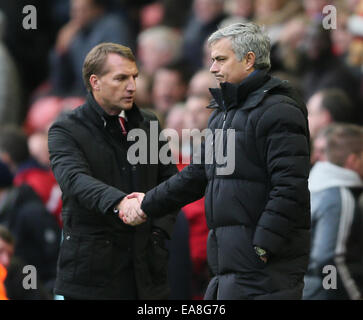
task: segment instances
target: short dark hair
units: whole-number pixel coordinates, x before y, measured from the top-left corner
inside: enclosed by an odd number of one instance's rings
[[[82,71],[84,83],[88,91],[93,91],[89,81],[90,75],[94,74],[98,76],[102,76],[108,72],[104,67],[108,55],[112,53],[117,54],[131,61],[136,62],[135,57],[131,49],[125,46],[118,44],[108,42],[110,43],[102,43],[94,47],[87,55],[84,62]]]
[[[30,156],[28,145],[27,137],[23,130],[17,127],[13,126],[6,126],[0,129],[0,152],[8,153],[12,161],[17,165],[27,160]]]
[[[331,88],[327,89],[323,89],[321,92],[322,99],[321,103],[321,107],[329,112],[334,122],[338,122],[353,123],[354,121],[354,107],[352,102],[346,92],[340,89],[336,88]]]
[[[0,225],[0,239],[1,239],[8,244],[13,245],[14,245],[15,241],[15,240],[13,236],[9,230],[3,225]]]

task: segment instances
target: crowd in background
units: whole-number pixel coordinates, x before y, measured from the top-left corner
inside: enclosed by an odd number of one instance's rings
[[[271,74],[288,81],[300,92],[308,107],[312,151],[310,164],[325,160],[326,136],[325,128],[332,123],[347,123],[363,126],[363,0],[182,0],[137,1],[121,0],[73,0],[31,1],[37,10],[37,29],[24,30],[22,8],[27,4],[25,0],[0,2],[0,225],[7,227],[0,230],[0,262],[7,270],[7,295],[9,299],[51,298],[62,227],[61,214],[61,192],[50,169],[47,145],[47,130],[60,113],[76,108],[84,102],[87,93],[82,77],[82,64],[89,49],[102,42],[115,42],[131,47],[137,59],[138,69],[136,105],[154,111],[164,127],[176,130],[181,138],[183,128],[204,130],[207,126],[210,110],[206,108],[211,100],[209,89],[218,86],[208,69],[211,62],[206,41],[209,35],[220,27],[237,22],[253,21],[264,27],[271,40]],[[173,239],[169,242],[171,299],[201,299],[209,279],[209,272],[206,260],[206,243],[208,231],[204,215],[204,203],[203,198],[183,208],[178,217]],[[34,264],[39,272],[39,286],[32,296],[25,290],[16,287],[16,279],[22,276],[21,269],[24,264]],[[180,142],[171,146],[172,151],[185,159],[177,165],[180,170],[186,165],[190,150]],[[332,16],[327,29],[327,14],[323,8],[332,4],[336,9],[336,27]]]

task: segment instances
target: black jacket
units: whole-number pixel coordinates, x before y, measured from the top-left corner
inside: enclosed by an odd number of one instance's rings
[[[111,299],[127,298],[158,299],[166,298],[168,294],[167,277],[166,273],[168,253],[160,241],[151,239],[151,230],[157,228],[170,237],[176,213],[160,218],[154,218],[139,226],[133,227],[124,224],[112,210],[126,194],[134,191],[145,192],[169,177],[177,171],[175,165],[149,164],[139,164],[131,165],[127,158],[127,153],[130,143],[121,133],[121,128],[117,116],[108,116],[89,93],[86,103],[73,111],[60,117],[49,130],[49,148],[52,169],[63,193],[63,208],[62,215],[64,226],[64,238],[58,263],[58,272],[55,292],[72,298]],[[134,107],[126,113],[128,120],[128,131],[139,127],[150,138],[150,121],[157,121],[154,115]],[[133,293],[133,276],[136,280],[137,294]]]
[[[304,274],[306,271],[309,254],[310,205],[307,181],[309,172],[309,138],[306,108],[287,83],[271,77],[264,71],[255,71],[239,85],[225,83],[221,85],[221,89],[211,89],[215,102],[210,106],[215,109],[209,120],[209,128],[214,134],[214,141],[207,138],[206,147],[216,142],[216,129],[223,129],[223,151],[228,150],[226,136],[227,129],[235,129],[235,168],[231,174],[217,174],[218,163],[192,164],[170,179],[146,194],[142,205],[143,211],[152,216],[156,216],[167,210],[183,205],[205,195],[205,202],[207,223],[210,230],[207,249],[209,265],[214,275],[205,294],[205,299],[301,298]],[[269,259],[266,265],[259,259],[254,250],[255,245],[267,250]]]
[[[30,186],[24,184],[20,186],[8,189],[2,202],[0,210],[0,224],[5,225],[13,235],[15,239],[15,256],[24,261],[25,265],[34,265],[37,271],[37,278],[49,292],[52,292],[56,276],[56,267],[61,237],[61,231],[54,216],[46,209],[41,200],[35,192]],[[16,285],[22,286],[21,282]]]

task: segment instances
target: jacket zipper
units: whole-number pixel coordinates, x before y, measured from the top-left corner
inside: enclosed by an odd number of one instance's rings
[[[222,126],[222,130],[224,130],[226,119],[227,111],[224,111],[223,122]]]
[[[211,195],[210,200],[210,211],[211,213],[210,218],[212,224],[214,222],[213,213],[213,198]],[[214,178],[214,177],[216,174],[216,164],[214,164],[213,176],[211,184],[211,192],[213,192]],[[224,130],[225,125],[226,121],[227,111],[224,111],[223,119],[222,130]],[[215,145],[214,146],[215,148]]]

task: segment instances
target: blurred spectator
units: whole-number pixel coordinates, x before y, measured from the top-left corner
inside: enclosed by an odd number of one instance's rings
[[[189,129],[197,129],[201,131],[207,128],[209,118],[213,109],[207,108],[210,104],[210,98],[208,94],[202,92],[198,94],[193,94],[189,95],[186,101],[185,106],[186,110],[185,119],[185,127]]]
[[[304,299],[334,300],[339,299],[362,299],[363,283],[363,209],[360,203],[363,193],[363,127],[354,125],[336,125],[328,132],[326,150],[327,162],[317,162],[310,172],[309,187],[311,194],[312,235],[310,259],[308,271],[305,277]],[[328,276],[324,267],[329,265],[335,267],[337,279],[331,278],[330,284],[336,283],[335,289],[327,290],[324,286],[324,278]]]
[[[329,133],[329,131],[335,126],[331,125],[329,125],[319,130],[315,137],[312,141],[312,148],[310,160],[311,160],[311,164],[313,165],[318,162],[320,162],[327,161],[326,154],[327,137]]]
[[[0,125],[8,124],[10,123],[20,125],[24,116],[24,110],[22,110],[22,93],[20,80],[16,66],[14,61],[7,49],[3,41],[3,33],[5,22],[5,15],[0,11]]]
[[[202,68],[209,70],[212,64],[211,55],[211,49],[209,45],[208,44],[208,40],[207,38],[204,42],[203,46],[202,59]],[[200,70],[198,69],[197,69],[195,70]],[[222,20],[223,21],[226,19]]]
[[[308,116],[310,135],[313,140],[317,136],[318,131],[327,126],[333,122],[341,122],[352,123],[356,120],[355,118],[354,109],[351,101],[343,90],[332,88],[330,89],[325,89],[317,91],[307,102]]]
[[[45,132],[39,131],[34,133],[28,137],[28,145],[30,156],[36,160],[40,165],[46,168],[50,168],[49,152],[48,147],[48,136],[47,132]]]
[[[300,1],[274,0],[256,0],[254,7],[254,20],[257,24],[262,25],[266,28],[266,31],[271,41],[272,47],[277,41],[280,33],[283,28],[285,23],[294,16],[302,12],[302,7]]]
[[[187,95],[205,95],[211,98],[212,98],[211,94],[210,93],[209,88],[213,88],[217,87],[217,84],[215,78],[210,72],[209,70],[205,69],[201,69],[193,75],[189,83]]]
[[[160,2],[162,2],[164,9],[164,16],[162,22],[162,24],[179,29],[183,27],[188,16],[189,15],[193,0],[173,1],[167,0],[163,0]]]
[[[339,88],[345,91],[352,101],[354,105],[358,105],[359,97],[359,80],[344,63],[337,57],[333,55],[332,48],[332,44],[330,34],[330,30],[325,30],[321,24],[314,24],[309,26],[304,40],[303,51],[305,62],[303,73],[303,87],[306,99],[310,98],[316,91],[326,88]]]
[[[51,9],[52,1],[34,0],[30,1],[26,0],[17,0],[15,1],[0,1],[0,9],[4,12],[6,19],[6,23],[4,31],[4,41],[10,53],[14,60],[19,73],[25,103],[23,106],[23,112],[22,116],[24,117],[26,111],[25,109],[26,103],[31,92],[41,84],[46,78],[48,74],[48,66],[45,62],[54,37],[54,21],[52,21]],[[23,19],[28,15],[23,13],[23,8],[28,5],[32,5],[36,10],[36,29],[25,29],[23,26]]]
[[[142,31],[138,36],[138,48],[137,57],[140,64],[140,71],[151,77],[159,68],[160,68],[175,61],[179,58],[180,54],[182,39],[180,33],[169,27],[165,26],[158,26]]]
[[[88,52],[96,45],[102,42],[112,42],[133,47],[131,34],[126,21],[122,20],[120,15],[113,14],[107,12],[107,0],[71,0],[70,21],[60,29],[56,41],[55,46],[50,55],[50,78],[52,85],[52,92],[58,95],[86,95],[86,90],[83,83],[82,74],[83,61]]]
[[[151,102],[151,96],[152,80],[150,76],[143,72],[139,72],[138,76],[136,79],[136,83],[137,89],[135,95],[135,103],[138,107],[142,108],[149,109],[152,107]]]
[[[56,264],[59,252],[60,236],[60,229],[55,220],[45,208],[43,204],[32,188],[27,185],[23,184],[17,187],[12,185],[12,179],[10,171],[4,163],[0,161],[0,224],[5,226],[14,236],[16,240],[15,245],[15,254],[27,264],[34,265],[37,271],[37,275],[48,291],[52,293],[56,274]]]
[[[172,106],[177,103],[184,101],[187,91],[187,87],[189,79],[189,75],[186,70],[186,66],[178,63],[168,65],[157,70],[155,74],[152,89],[152,101],[153,107],[158,114],[163,118]]]
[[[35,191],[42,201],[46,208],[53,216],[60,226],[62,225],[61,220],[62,194],[58,184],[56,181],[52,171],[48,168],[42,166],[34,159],[30,155],[27,138],[20,128],[14,127],[4,127],[0,129],[0,158],[10,168],[14,175],[14,185],[19,186],[23,184],[27,184]]]
[[[230,16],[243,18],[247,20],[252,20],[254,13],[254,1],[252,0],[226,0],[225,3],[225,12]]]
[[[171,107],[166,116],[165,121],[165,128],[175,130],[173,131],[165,131],[170,134],[171,138],[169,141],[169,146],[174,157],[177,167],[179,171],[186,165],[183,162],[183,152],[184,148],[182,138],[182,131],[185,127],[185,120],[184,122],[185,114],[185,103],[177,103]],[[187,159],[189,162],[189,157]]]
[[[40,131],[47,131],[55,119],[63,112],[67,111],[72,110],[81,105],[85,102],[85,97],[69,97],[49,96],[45,96],[37,99],[31,105],[27,114],[24,125],[26,133],[29,135],[35,132]]]
[[[305,13],[311,22],[321,22],[323,18],[323,8],[327,5],[332,4],[332,1],[326,0],[302,0]]]
[[[306,30],[308,25],[308,21],[305,15],[299,15],[290,19],[285,23],[278,36],[277,43],[272,47],[271,52],[271,69],[274,71],[284,71],[296,76],[300,76],[299,72],[301,68],[300,49],[302,46],[304,39],[306,35]]]
[[[346,6],[346,2],[338,2],[336,10],[337,10],[337,27],[331,30],[332,48],[334,55],[341,57],[345,60],[349,49],[350,44],[353,38],[352,34],[348,28],[348,22],[350,13]]]
[[[191,15],[186,24],[183,35],[184,39],[183,48],[183,56],[193,71],[200,69],[203,65],[203,46],[207,38],[212,32],[216,31],[218,25],[226,16],[224,13],[224,0],[193,0],[193,10]]]
[[[360,91],[358,107],[360,108],[359,113],[360,124],[363,124],[363,0],[358,0],[357,3],[354,14],[349,18],[348,25],[349,30],[353,36],[352,40],[349,47],[347,60],[348,64],[354,67],[357,72],[360,79]]]
[[[153,2],[147,5],[143,6],[140,10],[140,24],[141,30],[147,29],[156,26],[160,24],[164,16],[164,7],[161,1],[153,1]]]
[[[15,240],[9,230],[2,225],[0,225],[0,267],[2,264],[7,274],[7,276],[4,282],[5,287],[7,295],[10,300],[49,300],[52,298],[52,294],[46,292],[42,284],[40,283],[38,277],[36,282],[37,288],[36,288],[29,290],[25,289],[23,285],[23,281],[26,274],[23,273],[23,268],[25,265],[20,259],[14,256],[15,244]]]

